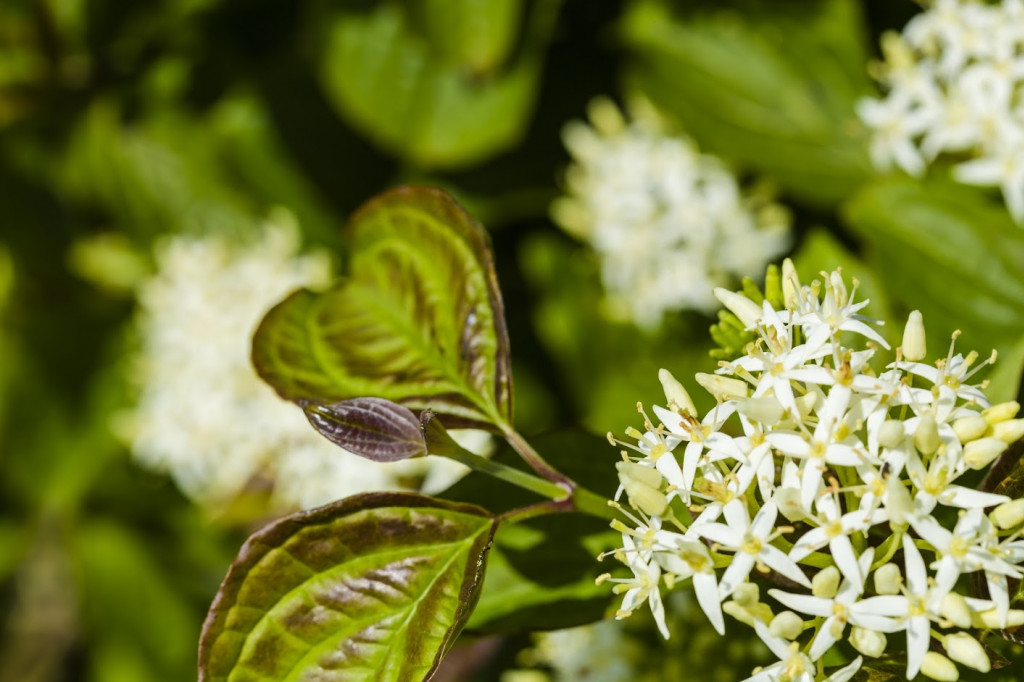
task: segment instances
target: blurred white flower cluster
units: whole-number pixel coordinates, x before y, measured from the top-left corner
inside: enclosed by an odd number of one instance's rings
[[[129,426],[134,456],[147,466],[171,474],[188,496],[213,509],[221,509],[246,492],[270,492],[273,511],[307,508],[367,490],[406,489],[422,485],[439,490],[465,469],[452,461],[430,458],[381,465],[344,452],[317,433],[307,421],[301,409],[280,399],[255,373],[250,363],[251,338],[264,313],[295,289],[323,287],[331,280],[329,257],[323,251],[300,255],[299,232],[286,214],[247,244],[219,236],[172,238],[157,246],[157,273],[139,288],[137,324],[142,346],[135,371],[142,392]]]
[[[615,105],[605,98],[593,101],[588,112],[592,125],[576,121],[565,126],[563,139],[574,160],[566,175],[568,195],[552,204],[553,218],[567,231],[590,245],[597,252],[610,315],[650,329],[659,325],[667,312],[693,308],[710,314],[718,307],[711,290],[763,271],[765,264],[782,253],[789,245],[789,215],[784,209],[758,194],[744,195],[733,176],[717,158],[699,153],[692,139],[664,133],[654,112],[639,104],[636,119],[628,123]]]
[[[791,262],[783,265],[781,310],[722,289],[715,294],[758,338],[738,360],[721,363],[716,374],[698,374],[695,380],[717,399],[717,406],[700,418],[682,384],[662,370],[667,407],[654,406],[657,425],[643,411],[645,431],[631,429],[617,469],[632,525],[615,522],[624,543],[613,555],[632,570],[632,578],[606,577],[624,597],[619,618],[647,602],[667,638],[661,590],[691,579],[700,606],[715,629],[724,634],[726,612],[754,629],[779,660],[753,674],[750,680],[848,680],[859,667],[862,656],[826,678],[820,667],[822,657],[844,638],[865,657],[878,657],[888,650],[906,650],[908,680],[920,672],[940,681],[958,678],[954,662],[986,672],[991,664],[981,644],[967,630],[1024,625],[1024,611],[1011,609],[1007,580],[1022,578],[1024,501],[966,487],[960,479],[988,467],[1008,445],[1024,436],[1024,419],[1016,419],[1017,403],[990,404],[971,376],[990,362],[953,352],[933,364],[925,364],[924,328],[919,312],[911,314],[896,358],[877,374],[869,364],[879,348],[889,346],[859,311],[865,306],[837,272],[823,273],[824,281],[801,286]],[[987,586],[989,599],[968,598],[956,589],[962,575],[971,575]],[[772,603],[764,602],[752,576],[770,579],[778,588],[768,590]],[[928,647],[933,637],[943,645],[945,655]]]
[[[888,93],[882,100],[864,99],[859,106],[860,117],[874,131],[870,150],[876,165],[885,169],[894,164],[916,177],[940,154],[951,154],[957,162],[953,173],[961,183],[999,187],[1016,222],[1024,223],[1024,31],[1024,1],[1006,0],[993,5],[966,0],[935,0],[930,8],[912,19],[901,34],[889,33],[881,39],[884,58],[876,76]]]

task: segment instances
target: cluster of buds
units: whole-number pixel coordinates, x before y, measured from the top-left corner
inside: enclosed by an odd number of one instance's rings
[[[615,504],[631,522],[614,522],[624,544],[612,554],[632,570],[632,578],[605,577],[623,597],[620,619],[647,601],[666,638],[662,590],[691,580],[698,603],[714,628],[724,635],[726,614],[752,627],[780,660],[754,673],[750,680],[850,680],[865,659],[904,649],[909,680],[921,673],[936,680],[956,680],[959,664],[985,672],[992,666],[976,631],[1024,624],[1024,611],[1011,608],[1008,580],[1022,578],[1024,501],[966,486],[1024,432],[1016,402],[990,405],[973,374],[994,360],[955,353],[955,334],[947,357],[927,365],[921,314],[912,312],[894,360],[876,371],[871,364],[880,348],[890,348],[870,320],[859,314],[868,301],[856,301],[856,281],[849,291],[839,271],[823,274],[823,280],[802,286],[789,260],[782,267],[782,306],[717,289],[716,295],[756,338],[739,359],[723,361],[715,374],[697,374],[696,381],[716,398],[717,405],[701,418],[685,388],[667,370],[660,373],[668,405],[652,407],[658,424],[640,407],[645,430],[628,429],[629,442],[608,438],[625,449],[617,466],[621,484]],[[844,640],[862,655],[828,675],[822,667],[823,656]],[[969,573],[987,586],[987,598],[973,598],[957,590],[961,577]],[[773,585],[766,601],[751,577],[759,575]]]

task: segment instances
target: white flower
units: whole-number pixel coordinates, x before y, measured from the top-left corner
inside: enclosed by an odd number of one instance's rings
[[[724,506],[724,513],[727,523],[707,523],[693,526],[692,532],[710,540],[722,548],[736,553],[721,579],[719,587],[720,598],[725,599],[745,580],[755,565],[760,563],[778,572],[785,577],[809,588],[811,584],[797,564],[771,543],[777,510],[774,500],[768,500],[751,520],[744,505],[738,500]]]
[[[761,272],[767,262],[787,248],[790,238],[787,212],[760,197],[743,195],[735,178],[718,159],[699,153],[691,139],[662,132],[660,119],[649,106],[641,109],[635,121],[627,122],[613,103],[601,98],[590,105],[591,126],[576,121],[566,126],[563,137],[574,161],[566,174],[567,195],[551,207],[555,222],[593,247],[600,261],[601,274],[611,314],[649,329],[658,326],[666,313],[683,309],[694,309],[710,313],[717,308],[712,289]]]
[[[144,465],[170,473],[189,496],[213,509],[221,509],[247,490],[271,491],[274,512],[313,507],[353,494],[375,489],[408,489],[408,481],[429,477],[434,490],[442,489],[464,469],[448,460],[427,464],[428,458],[394,464],[377,464],[342,451],[314,431],[299,408],[282,400],[257,377],[249,361],[252,334],[265,313],[295,288],[323,286],[330,281],[330,261],[322,251],[300,256],[298,230],[289,222],[267,226],[248,244],[222,237],[174,237],[157,246],[157,273],[139,289],[137,325],[142,346],[135,373],[142,392],[129,426],[134,456]]]
[[[901,629],[901,625],[878,608],[880,596],[860,600],[864,585],[845,578],[834,598],[829,598],[791,593],[775,589],[769,590],[771,595],[786,607],[802,613],[826,618],[811,646],[809,653],[811,660],[818,660],[837,641],[842,638],[847,622],[865,629],[881,632],[893,632]],[[868,549],[858,560],[860,574],[867,575],[874,555],[873,549]]]
[[[927,164],[946,153],[969,158],[955,166],[953,175],[963,183],[1000,187],[1012,217],[1019,223],[1024,223],[1024,110],[1018,105],[1024,90],[1024,28],[1019,0],[1010,0],[989,4],[966,0],[940,0],[908,23],[901,37],[890,33],[882,37],[885,60],[878,73],[886,95],[881,100],[867,99],[858,104],[858,114],[873,133],[870,150],[875,165],[883,169],[895,164],[912,175],[922,175]]]
[[[756,632],[769,648],[780,660],[758,671],[742,682],[815,682],[817,669],[812,659],[800,651],[797,642],[789,642],[770,633],[768,626],[756,619],[754,626]],[[858,656],[854,661],[825,678],[824,682],[848,682],[859,669],[862,663],[862,658]]]

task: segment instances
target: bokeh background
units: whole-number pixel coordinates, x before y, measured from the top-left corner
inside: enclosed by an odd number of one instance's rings
[[[132,453],[131,417],[145,389],[139,293],[157,270],[161,245],[174,238],[213,238],[244,244],[258,237],[268,221],[296,226],[304,248],[332,255],[335,271],[344,269],[340,227],[352,210],[379,191],[404,182],[444,186],[492,235],[512,343],[518,429],[526,435],[575,424],[600,434],[636,423],[635,401],[659,401],[658,367],[670,367],[677,377],[711,369],[708,312],[675,310],[652,328],[606,315],[598,258],[584,241],[563,231],[550,216],[552,203],[566,192],[570,156],[561,137],[567,121],[584,119],[594,97],[652,103],[664,120],[723,161],[744,184],[765,183],[791,216],[791,253],[805,277],[840,264],[858,277],[877,317],[893,321],[915,308],[924,312],[933,354],[944,355],[950,332],[962,327],[961,348],[1001,351],[991,386],[996,399],[1017,397],[1024,344],[1024,231],[1013,222],[997,190],[953,184],[940,163],[920,179],[874,169],[869,156],[870,132],[855,114],[858,100],[881,95],[871,71],[884,30],[899,30],[921,7],[895,0],[608,0],[152,0],[4,0],[0,9],[0,679],[14,682],[180,680],[193,678],[200,625],[225,570],[247,532],[283,510],[256,487],[240,502],[210,506],[185,495],[172,473],[141,464]],[[498,655],[476,679],[497,679],[528,639],[515,638],[481,647],[474,656]],[[593,466],[612,468],[616,452],[593,452]],[[246,424],[222,424],[228,434]]]

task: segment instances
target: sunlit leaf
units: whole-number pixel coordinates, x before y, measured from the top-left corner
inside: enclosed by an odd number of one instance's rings
[[[496,424],[511,421],[511,380],[504,310],[493,267],[487,235],[445,192],[426,188],[399,188],[377,197],[354,215],[347,232],[351,245],[350,278],[323,294],[300,290],[269,312],[254,337],[253,361],[261,377],[286,398],[299,402],[329,403],[366,396],[377,396],[415,410],[430,409],[446,417],[445,426],[475,426],[496,429]]]
[[[468,165],[512,146],[524,133],[531,114],[540,76],[544,45],[549,28],[542,26],[536,30],[538,39],[529,41],[499,73],[478,77],[431,48],[431,44],[415,31],[408,15],[398,3],[381,2],[368,14],[351,13],[338,15],[331,26],[322,65],[322,79],[326,92],[345,119],[383,148],[423,166],[448,167]],[[468,49],[475,58],[490,62],[496,55],[478,52],[478,48],[466,45],[455,50]],[[551,10],[552,3],[538,3],[537,13]],[[531,27],[549,22],[531,21]]]
[[[211,608],[200,643],[200,682],[273,682],[302,679],[388,681],[427,680],[463,626],[479,594],[488,548],[496,526],[494,518],[480,508],[408,494],[371,493],[346,499],[318,509],[289,516],[254,534],[242,548]]]
[[[472,74],[485,75],[501,67],[512,51],[520,26],[521,14],[525,3],[521,0],[407,0],[406,4],[417,27],[426,35],[435,51]]]
[[[318,432],[336,444],[352,453],[373,461],[384,462],[397,461],[425,454],[426,448],[420,429],[419,419],[408,409],[390,401],[374,398],[357,398],[326,405],[309,405],[304,410],[310,422]]]

